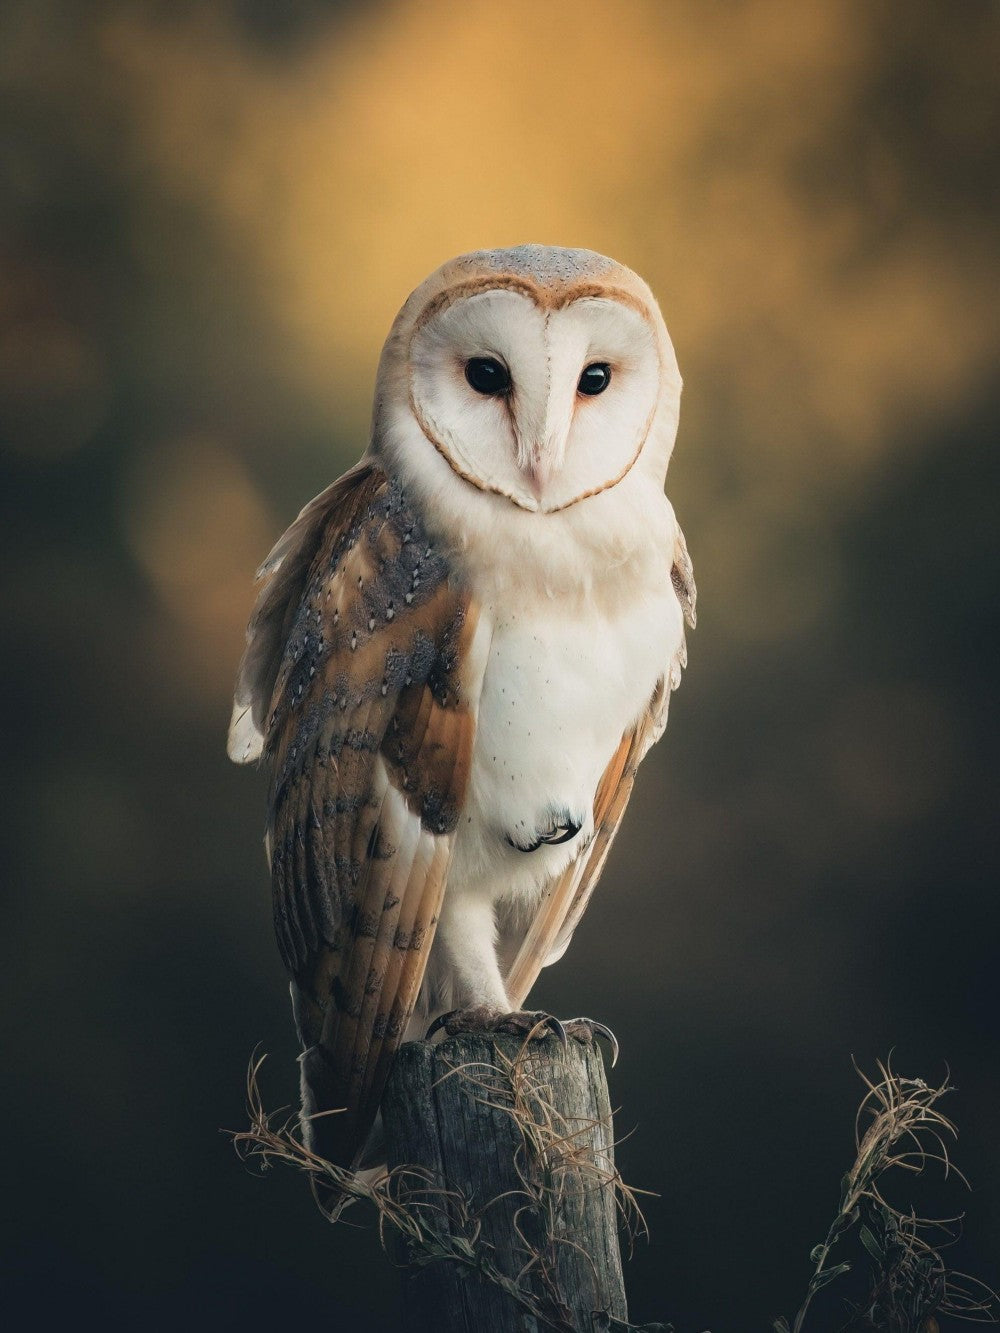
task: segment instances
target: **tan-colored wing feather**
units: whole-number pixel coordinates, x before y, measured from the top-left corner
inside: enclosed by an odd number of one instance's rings
[[[648,723],[644,722],[624,736],[601,779],[594,801],[594,833],[586,848],[550,886],[528,929],[506,977],[505,983],[512,1005],[520,1007],[533,986],[542,968],[560,957],[584,911],[599,878],[631,793]]]
[[[271,830],[275,925],[281,952],[293,979],[293,997],[303,1046],[304,1100],[314,1149],[346,1166],[354,1164],[375,1116],[388,1069],[417,997],[438,918],[454,835],[468,780],[485,654],[476,609],[454,582],[398,487],[370,469],[357,479],[355,506],[341,497],[323,525],[308,572],[298,580],[299,602],[291,617],[274,606],[266,624],[288,626],[263,726],[273,770]]]
[[[697,600],[697,592],[692,563],[683,532],[678,523],[676,530],[674,557],[671,572],[671,581],[681,606],[685,621],[689,627],[695,628],[697,620],[696,606]]]

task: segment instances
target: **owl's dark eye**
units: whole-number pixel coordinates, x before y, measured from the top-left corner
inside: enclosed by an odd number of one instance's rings
[[[499,361],[493,358],[470,358],[465,364],[465,376],[468,383],[477,393],[488,396],[501,396],[507,393],[511,386],[510,376],[506,367]]]
[[[578,383],[578,392],[588,396],[594,396],[603,392],[609,385],[611,378],[611,367],[606,363],[593,363],[583,370]]]

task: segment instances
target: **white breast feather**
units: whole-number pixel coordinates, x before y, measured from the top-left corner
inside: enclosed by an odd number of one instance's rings
[[[669,577],[677,522],[661,490],[640,476],[599,498],[605,522],[595,526],[590,502],[562,515],[534,519],[546,539],[533,565],[502,527],[525,517],[497,501],[492,530],[467,528],[455,559],[493,631],[479,708],[470,790],[457,837],[447,891],[511,900],[528,910],[545,886],[584,848],[593,829],[592,808],[598,782],[627,730],[645,713],[657,682],[667,675],[683,644],[683,616]],[[568,810],[584,820],[580,833],[570,841],[525,853],[509,845],[507,835],[532,834],[552,808]],[[560,597],[548,595],[554,581],[566,589]]]

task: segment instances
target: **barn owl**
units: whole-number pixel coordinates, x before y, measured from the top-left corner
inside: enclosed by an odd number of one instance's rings
[[[379,363],[370,445],[358,464],[308,504],[265,560],[236,690],[228,753],[240,764],[264,758],[271,772],[268,835],[275,926],[300,1038],[304,1133],[314,1152],[351,1169],[360,1163],[396,1048],[443,1017],[451,1033],[465,1026],[527,1028],[537,1019],[522,1008],[541,968],[561,957],[586,907],[628,801],[638,764],[665,727],[668,701],[686,663],[685,626],[695,622],[695,586],[685,541],[663,487],[677,428],[681,381],[672,344],[649,286],[626,267],[591,251],[528,245],[465,255],[444,264],[408,297],[391,330]]]

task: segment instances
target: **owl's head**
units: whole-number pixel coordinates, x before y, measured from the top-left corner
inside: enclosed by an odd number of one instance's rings
[[[647,285],[634,272],[592,251],[528,245],[512,249],[476,252],[447,262],[413,293],[398,316],[382,354],[376,396],[373,445],[390,438],[394,454],[432,447],[464,485],[502,498],[523,511],[555,514],[614,487],[637,468],[662,484],[676,433],[681,381],[673,348],[657,305]]]

